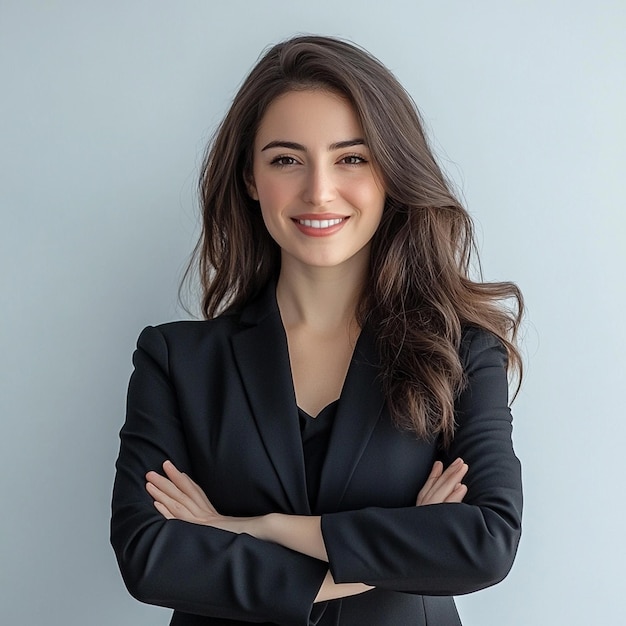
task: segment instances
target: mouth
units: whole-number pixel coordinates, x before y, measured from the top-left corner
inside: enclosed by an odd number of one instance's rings
[[[293,219],[296,223],[309,228],[317,229],[321,230],[330,228],[338,225],[347,220],[349,218],[333,218],[331,219],[325,219],[321,220],[313,219]]]
[[[325,219],[319,219],[313,215],[303,215],[299,217],[293,217],[292,220],[296,228],[304,235],[308,237],[319,238],[329,237],[342,230],[345,225],[351,216],[341,216],[336,214],[327,215]]]

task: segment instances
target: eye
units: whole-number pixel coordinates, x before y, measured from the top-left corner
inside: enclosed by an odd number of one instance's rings
[[[281,155],[276,157],[271,161],[271,165],[274,165],[278,167],[285,167],[297,164],[298,162],[296,159],[290,156]]]
[[[367,160],[363,156],[355,154],[347,155],[341,158],[340,163],[347,165],[359,165],[367,163]]]

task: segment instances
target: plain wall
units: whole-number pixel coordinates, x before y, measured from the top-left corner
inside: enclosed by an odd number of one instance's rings
[[[526,502],[523,537],[512,573],[499,586],[458,600],[465,626],[615,624],[624,621],[624,480],[625,287],[626,107],[626,4],[622,1],[398,1],[373,2],[183,1],[44,2],[0,0],[0,298],[1,439],[0,612],[2,623],[19,625],[132,626],[168,624],[168,611],[138,604],[125,592],[108,540],[109,503],[131,357],[137,335],[144,326],[185,316],[177,301],[177,286],[197,232],[196,181],[203,147],[246,72],[266,45],[300,32],[336,35],[357,41],[393,70],[420,106],[444,166],[461,191],[477,225],[485,279],[517,281],[527,298],[524,350],[528,360],[525,386],[514,406],[516,449],[523,462]]]

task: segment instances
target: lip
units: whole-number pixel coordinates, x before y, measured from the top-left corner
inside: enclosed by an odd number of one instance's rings
[[[324,237],[332,235],[336,233],[343,228],[349,219],[350,216],[328,213],[316,214],[305,214],[292,217],[291,219],[297,229],[305,235],[312,237]],[[318,221],[341,220],[339,223],[323,228],[304,225],[299,222],[304,220],[311,221]]]
[[[313,213],[311,214],[301,214],[292,216],[291,219],[296,220],[319,220],[342,219],[346,218],[349,216],[339,214],[329,213]]]

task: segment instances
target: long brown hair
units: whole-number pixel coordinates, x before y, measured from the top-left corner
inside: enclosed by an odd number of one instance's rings
[[[280,272],[280,250],[265,228],[257,202],[249,196],[246,184],[252,169],[252,147],[260,121],[269,105],[279,96],[291,90],[322,88],[344,95],[354,106],[375,164],[385,185],[386,199],[382,222],[372,241],[368,290],[362,296],[357,315],[361,325],[368,324],[376,334],[381,361],[381,377],[391,414],[398,426],[411,429],[422,439],[439,435],[448,444],[454,435],[454,399],[465,383],[459,351],[464,326],[482,327],[499,337],[508,352],[510,370],[517,372],[521,381],[522,362],[515,341],[523,311],[522,295],[516,285],[509,282],[487,283],[471,279],[471,260],[475,250],[472,220],[451,190],[428,145],[416,105],[390,71],[363,49],[334,37],[300,36],[271,47],[261,58],[242,85],[207,150],[199,183],[204,226],[187,273],[196,266],[202,290],[202,312],[207,319],[227,310],[238,310],[254,297]]]

